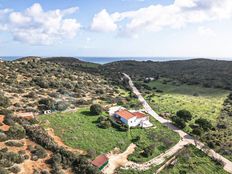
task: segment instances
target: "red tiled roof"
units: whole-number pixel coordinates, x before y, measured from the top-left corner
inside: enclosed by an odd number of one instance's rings
[[[136,115],[134,115],[130,112],[126,110],[120,110],[116,112],[116,114],[123,118],[127,120],[135,116]]]
[[[104,155],[100,155],[96,157],[95,160],[92,161],[92,164],[97,167],[99,168],[105,164],[108,160],[108,158]]]
[[[133,112],[133,116],[134,114],[137,118],[141,118],[146,117],[146,115],[140,112]]]

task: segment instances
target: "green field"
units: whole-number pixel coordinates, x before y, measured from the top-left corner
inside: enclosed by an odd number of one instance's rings
[[[195,148],[195,147],[191,145],[184,149],[181,153],[177,158],[176,164],[174,166],[170,166],[164,169],[161,173],[162,174],[178,174],[182,173],[191,174],[226,174],[227,172],[223,170],[223,166],[218,163],[214,161],[203,153],[203,152]]]
[[[117,131],[117,130],[113,128],[103,129],[96,126],[96,121],[99,116],[93,116],[89,114],[88,108],[80,108],[77,112],[73,113],[57,113],[49,115],[44,115],[40,116],[41,125],[53,128],[57,136],[61,137],[65,144],[71,147],[75,148],[79,148],[87,150],[90,149],[96,149],[97,154],[104,153],[111,151],[115,147],[119,147],[121,150],[125,150],[131,142],[131,140],[137,136],[140,136],[140,140],[138,143],[139,147],[136,149],[136,153],[130,157],[138,161],[143,161],[147,158],[142,158],[140,154],[139,155],[140,148],[145,147],[151,144],[155,144],[153,156],[159,154],[167,148],[170,148],[163,143],[164,142],[168,141],[169,146],[175,145],[179,140],[179,136],[173,132],[156,121],[152,121],[156,128],[144,129],[139,128],[135,129],[131,129],[130,131],[126,132]],[[50,121],[48,125],[43,124],[46,120]]]
[[[159,114],[167,112],[173,115],[179,110],[183,109],[187,109],[192,113],[194,118],[202,117],[207,119],[213,122],[214,124],[221,111],[223,102],[229,93],[229,91],[218,89],[209,88],[205,88],[200,86],[192,85],[177,85],[170,83],[164,84],[160,81],[153,81],[147,84],[152,88],[156,88],[163,91],[162,93],[156,92],[156,89],[150,90],[153,95],[149,97],[150,93],[146,95],[146,99],[150,102],[153,107]]]

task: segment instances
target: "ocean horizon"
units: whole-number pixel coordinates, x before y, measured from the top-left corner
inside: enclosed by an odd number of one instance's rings
[[[77,56],[73,56],[73,57],[83,61],[95,63],[101,64],[105,64],[117,61],[133,60],[138,61],[158,61],[163,62],[167,61],[182,60],[196,59],[198,58],[190,57],[87,57]],[[0,60],[1,59],[5,61],[12,61],[26,56],[0,56]],[[206,58],[204,59],[220,60],[224,60],[231,61],[232,59],[232,58]],[[46,57],[41,57],[44,58],[48,58]],[[53,57],[57,57],[59,56],[55,56]],[[66,56],[62,56],[60,57],[64,57]]]

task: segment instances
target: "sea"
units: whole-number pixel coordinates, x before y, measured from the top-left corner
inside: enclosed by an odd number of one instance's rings
[[[83,57],[75,56],[75,58],[76,58],[83,61],[95,63],[101,64],[105,64],[117,61],[131,60],[142,61],[160,61],[160,62],[176,60],[183,60],[194,59],[191,57]],[[23,56],[0,56],[0,60],[8,61],[12,61],[17,59],[20,58],[25,57]],[[219,60],[232,60],[232,58],[224,58],[222,59],[217,59]],[[217,58],[210,58],[212,59],[216,59]]]

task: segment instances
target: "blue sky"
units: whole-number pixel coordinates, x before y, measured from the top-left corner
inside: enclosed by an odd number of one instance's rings
[[[25,1],[21,0],[0,0],[0,56],[26,56],[30,55],[47,56],[102,56],[106,57],[129,56],[150,56],[193,57],[213,57],[217,58],[232,57],[232,0],[96,0],[55,0],[29,0]]]

